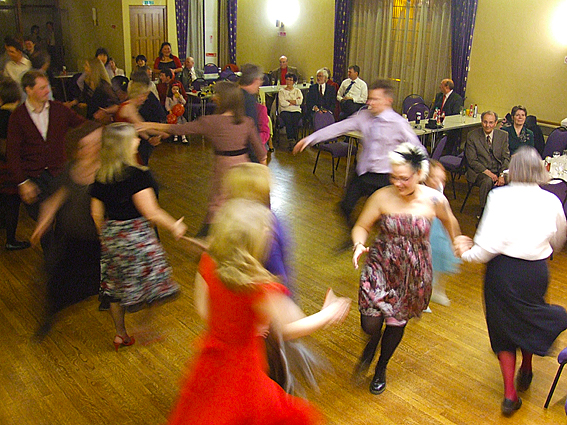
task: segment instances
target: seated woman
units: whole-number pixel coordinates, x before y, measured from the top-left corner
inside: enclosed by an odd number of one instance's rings
[[[174,56],[172,53],[171,45],[168,41],[161,44],[159,56],[155,59],[154,64],[154,71],[158,76],[161,70],[170,69],[176,74],[182,71],[182,65],[178,57]]]
[[[512,122],[510,126],[501,127],[501,128],[509,134],[508,139],[510,155],[514,154],[517,149],[522,146],[534,146],[534,133],[526,127],[525,123],[527,115],[527,111],[525,107],[519,105],[513,107],[511,113]]]
[[[285,126],[290,150],[292,150],[298,138],[298,128],[301,117],[301,106],[303,99],[302,91],[293,86],[297,82],[297,78],[296,74],[286,73],[286,86],[280,89],[278,97],[279,99],[279,110],[281,118]]]

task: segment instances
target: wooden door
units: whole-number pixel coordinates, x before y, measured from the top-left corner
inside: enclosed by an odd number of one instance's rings
[[[145,55],[148,61],[147,65],[152,69],[155,58],[159,55],[159,50],[162,43],[167,40],[166,35],[166,6],[129,6],[130,20],[130,27],[132,63],[132,69],[135,69],[136,64],[135,59],[137,55],[141,54]]]

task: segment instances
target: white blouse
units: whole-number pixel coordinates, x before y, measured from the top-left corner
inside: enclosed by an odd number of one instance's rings
[[[285,87],[280,89],[279,94],[279,104],[280,112],[284,111],[291,112],[301,112],[301,104],[303,100],[303,96],[301,90],[295,87],[291,90],[287,90]],[[296,101],[296,105],[289,104],[291,99]]]
[[[474,239],[475,244],[472,249],[462,254],[462,260],[473,262],[486,262],[500,254],[515,258],[533,261],[544,259],[550,256],[553,251],[561,248],[565,242],[567,235],[567,227],[565,215],[561,202],[555,195],[542,189],[536,184],[512,183],[506,186],[493,189],[489,194],[483,215]]]

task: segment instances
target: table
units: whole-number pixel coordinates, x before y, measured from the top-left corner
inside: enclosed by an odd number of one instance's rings
[[[435,144],[435,137],[437,133],[445,131],[465,128],[475,126],[481,123],[480,115],[476,117],[463,117],[460,115],[455,115],[446,117],[443,124],[443,127],[435,129],[429,129],[425,128],[426,121],[422,121],[418,127],[414,121],[409,122],[415,134],[419,137],[431,134],[432,136],[432,140],[431,151],[433,152]],[[347,158],[346,173],[344,185],[346,187],[349,171],[354,139],[362,140],[362,132],[354,131],[345,134],[349,139],[349,144]]]
[[[266,96],[266,94],[270,94],[279,93],[280,89],[286,86],[282,85],[273,85],[269,86],[260,86],[259,91],[260,103],[265,104]],[[307,83],[299,83],[301,84],[296,84],[295,87],[300,89],[302,92],[308,90],[311,84]]]
[[[67,96],[67,92],[66,87],[67,81],[69,81],[74,77],[77,72],[69,72],[67,73],[54,76],[54,79],[61,82],[61,85],[64,97],[64,101],[66,102],[68,101]]]
[[[191,91],[187,92],[188,97],[189,96],[200,99],[201,105],[201,116],[205,115],[206,113],[206,108],[207,100],[211,99],[211,98],[213,94],[211,93],[204,94],[200,92],[196,92]]]

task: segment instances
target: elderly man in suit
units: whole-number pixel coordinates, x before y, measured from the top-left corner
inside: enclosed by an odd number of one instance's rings
[[[297,68],[296,67],[288,66],[288,58],[282,55],[279,59],[279,68],[276,69],[270,72],[270,80],[276,84],[286,85],[285,77],[288,72],[297,76],[297,80],[300,81],[301,77]]]
[[[467,139],[465,150],[465,154],[468,165],[466,176],[468,183],[479,186],[480,190],[479,194],[480,198],[481,216],[484,209],[489,191],[496,186],[503,186],[505,182],[502,172],[508,168],[510,160],[510,156],[508,142],[508,134],[504,131],[495,128],[498,121],[497,113],[491,111],[482,112],[481,119],[482,127],[469,132]]]
[[[443,79],[441,82],[439,87],[441,91],[436,95],[432,110],[438,109],[439,113],[444,112],[446,116],[455,115],[459,114],[464,102],[462,97],[454,91],[454,82],[450,79]],[[444,154],[451,155],[457,155],[457,144],[459,140],[460,132],[459,130],[454,130],[446,132],[447,138],[447,142],[444,150]]]
[[[433,110],[437,109],[441,112],[445,112],[446,116],[459,114],[464,102],[462,97],[454,91],[454,82],[450,79],[443,79],[441,82],[439,87],[441,91],[436,95],[433,107]]]
[[[322,68],[317,71],[316,78],[316,84],[311,85],[307,94],[306,103],[306,112],[312,120],[314,114],[320,111],[327,111],[334,112],[336,103],[336,88],[327,83],[329,77],[327,69]]]

